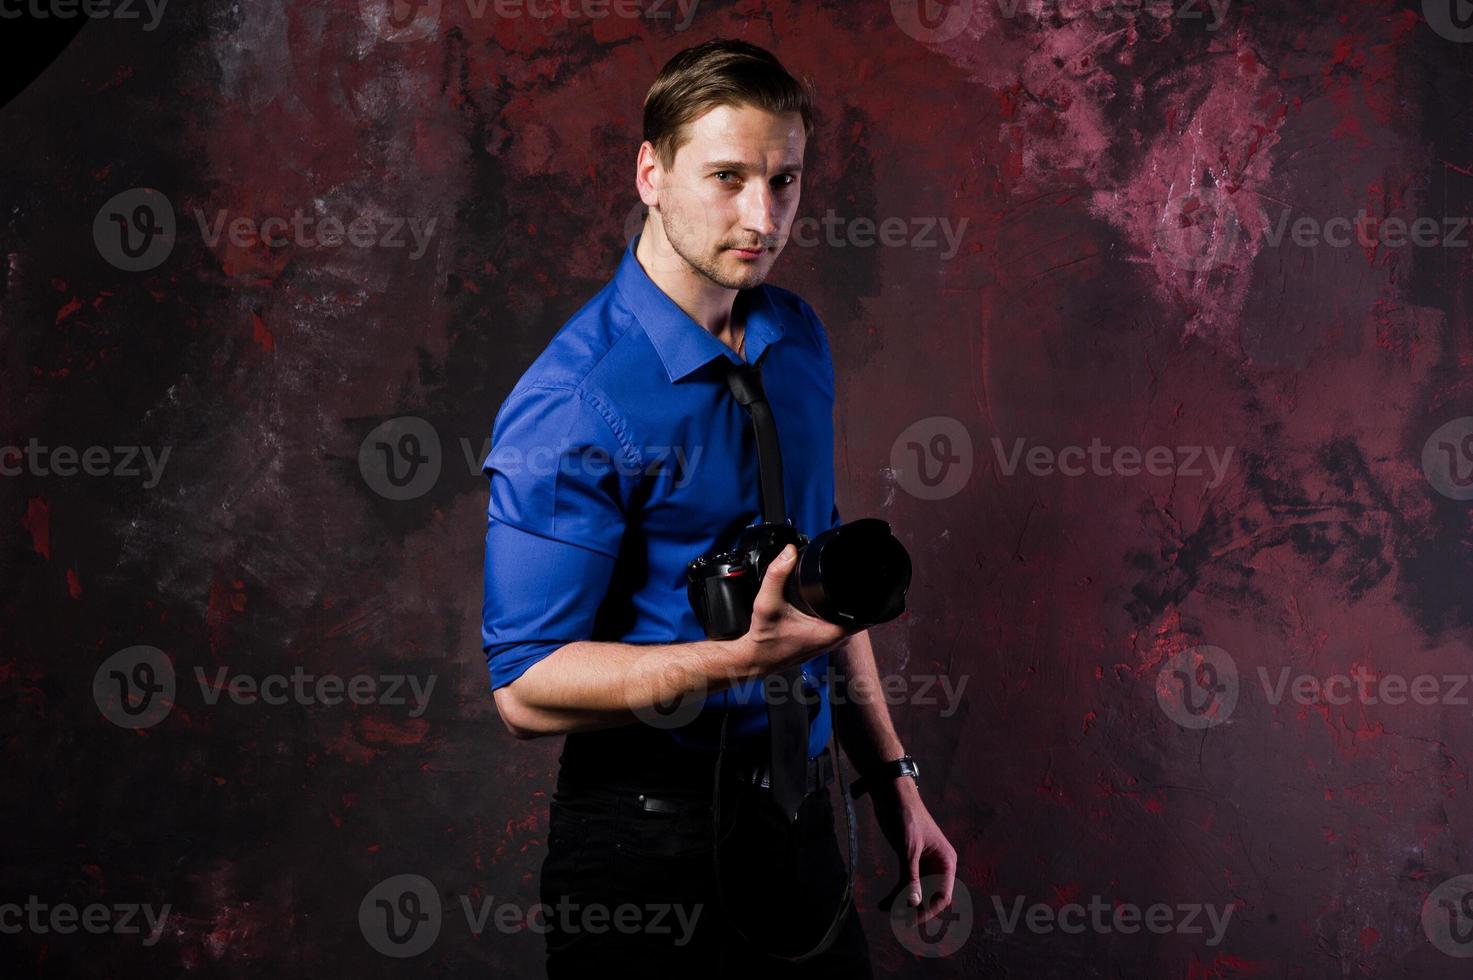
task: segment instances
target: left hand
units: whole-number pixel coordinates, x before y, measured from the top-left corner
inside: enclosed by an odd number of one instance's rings
[[[926,923],[948,907],[952,900],[957,854],[922,802],[915,781],[908,777],[901,777],[891,784],[873,790],[875,812],[883,833],[900,859],[900,878],[896,885],[876,907],[888,912],[897,898],[904,892],[908,906],[919,909],[918,923]],[[940,877],[940,891],[922,907],[921,878],[933,876]]]

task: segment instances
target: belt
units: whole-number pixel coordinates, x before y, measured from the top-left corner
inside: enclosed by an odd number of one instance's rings
[[[770,778],[769,765],[765,763],[741,762],[726,767],[724,776],[744,786],[750,785],[770,792]],[[831,755],[826,752],[818,757],[807,759],[805,782],[806,793],[810,795],[824,790],[833,782],[834,774]],[[678,799],[657,794],[642,793],[636,798],[645,811],[673,813],[688,809],[689,804]]]

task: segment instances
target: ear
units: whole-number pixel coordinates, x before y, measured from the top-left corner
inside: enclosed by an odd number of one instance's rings
[[[658,206],[659,186],[663,179],[664,173],[651,142],[645,140],[641,145],[638,153],[636,167],[636,187],[641,200],[648,207]]]

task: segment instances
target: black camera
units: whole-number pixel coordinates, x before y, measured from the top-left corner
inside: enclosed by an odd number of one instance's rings
[[[866,518],[835,526],[810,540],[789,523],[758,523],[744,528],[733,550],[697,558],[687,565],[687,595],[708,639],[737,639],[749,629],[754,602],[768,567],[787,544],[794,544],[798,552],[795,566],[786,583],[785,599],[803,613],[840,625],[859,629],[893,620],[903,612],[913,570],[909,554],[883,519]]]

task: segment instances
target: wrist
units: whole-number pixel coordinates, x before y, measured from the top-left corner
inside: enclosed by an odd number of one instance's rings
[[[918,793],[919,767],[910,755],[902,755],[868,768],[851,785],[851,796],[858,798],[868,792],[883,793],[888,798],[905,799],[908,793]]]
[[[742,683],[760,676],[764,672],[760,665],[760,659],[757,644],[747,635],[730,640],[716,641],[721,651],[724,676]]]

